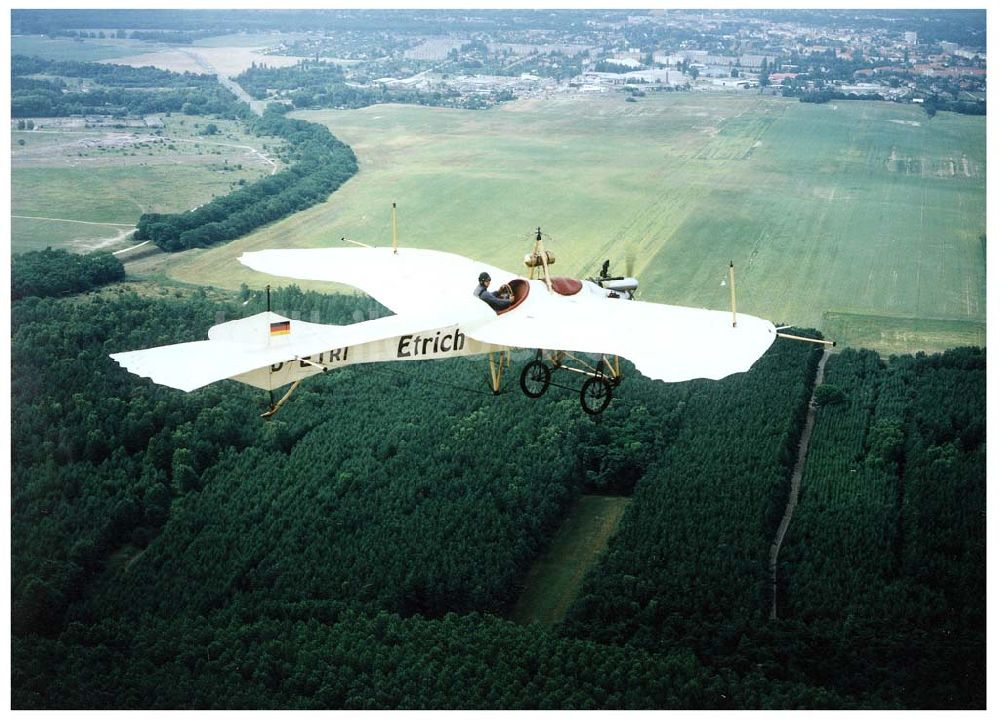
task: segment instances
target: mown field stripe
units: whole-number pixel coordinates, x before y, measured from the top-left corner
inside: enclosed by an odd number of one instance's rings
[[[514,608],[511,619],[517,623],[528,624],[535,622],[550,625],[561,622],[578,591],[588,570],[594,565],[617,527],[631,499],[625,497],[587,496],[580,498],[557,533],[548,552],[537,561],[527,576],[525,589]]]

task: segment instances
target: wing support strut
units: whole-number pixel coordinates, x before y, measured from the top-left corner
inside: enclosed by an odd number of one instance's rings
[[[775,335],[782,338],[814,343],[834,347],[836,346],[836,341],[824,340],[799,336],[784,333],[780,332],[776,332]]]
[[[581,358],[564,351],[559,351],[546,354],[539,348],[534,359],[525,365],[521,372],[520,385],[525,395],[534,399],[541,397],[551,384],[569,390],[575,389],[552,382],[552,370],[562,370],[583,375],[586,379],[579,391],[582,409],[589,415],[599,415],[611,401],[614,389],[622,380],[619,357],[603,355],[595,367]],[[579,366],[567,364],[567,360]]]
[[[330,368],[326,365],[321,364],[314,361],[308,358],[303,358],[296,355],[295,360],[296,360],[303,364],[314,367],[320,370],[324,373],[328,372]]]

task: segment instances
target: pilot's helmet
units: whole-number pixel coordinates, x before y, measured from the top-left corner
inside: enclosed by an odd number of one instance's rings
[[[482,272],[479,276],[479,281],[480,283],[488,281],[492,280],[491,279],[490,275],[486,272]]]

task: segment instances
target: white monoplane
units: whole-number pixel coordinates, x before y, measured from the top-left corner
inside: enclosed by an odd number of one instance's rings
[[[600,277],[584,280],[550,276],[551,253],[543,249],[539,230],[534,251],[524,259],[531,272],[525,277],[454,254],[424,249],[369,246],[248,252],[238,261],[262,273],[304,280],[327,281],[357,287],[396,314],[347,325],[325,325],[293,319],[269,311],[210,327],[207,340],[112,354],[112,358],[132,373],[187,392],[226,378],[271,391],[292,384],[287,393],[265,415],[274,414],[303,378],[356,363],[440,359],[482,354],[489,355],[492,391],[498,394],[511,347],[537,350],[521,372],[520,385],[529,397],[540,397],[550,385],[552,370],[571,370],[587,376],[579,395],[584,410],[594,415],[605,409],[621,376],[617,357],[628,358],[643,375],[669,383],[698,378],[717,379],[749,370],[779,335],[771,322],[749,315],[727,312],[630,300],[637,282],[630,278],[607,278],[607,263]],[[478,276],[485,271],[512,298],[509,306],[497,312],[474,294]]]

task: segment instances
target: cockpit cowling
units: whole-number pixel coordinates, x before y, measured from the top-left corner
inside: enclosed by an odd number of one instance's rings
[[[502,309],[497,311],[496,315],[501,315],[513,310],[522,304],[528,296],[530,289],[530,281],[520,278],[516,278],[505,284],[510,287],[512,295],[512,304]]]

